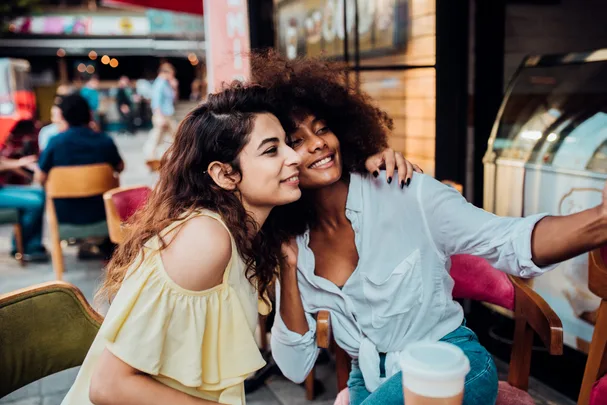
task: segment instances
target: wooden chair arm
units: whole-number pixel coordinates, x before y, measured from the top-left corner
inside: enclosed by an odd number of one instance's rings
[[[332,337],[331,332],[330,315],[329,311],[324,310],[318,312],[316,320],[317,321],[316,328],[317,347],[329,349]]]
[[[523,279],[513,276],[509,276],[515,289],[515,317],[524,317],[526,321],[539,336],[551,355],[561,355],[563,352],[563,334],[562,323],[559,317],[545,300],[536,292],[527,285]]]

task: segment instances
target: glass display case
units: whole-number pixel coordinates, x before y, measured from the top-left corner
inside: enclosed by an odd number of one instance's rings
[[[592,52],[529,57],[524,60],[509,85],[493,129],[484,159],[484,208],[499,215],[520,216],[544,212],[557,215],[569,214],[600,204],[607,173],[607,49]],[[562,319],[566,344],[581,349],[592,337],[594,317],[600,301],[588,289],[588,256],[583,255],[558,265],[557,269],[533,281],[533,288],[543,296]]]

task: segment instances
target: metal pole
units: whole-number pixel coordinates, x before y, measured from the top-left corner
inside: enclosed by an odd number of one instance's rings
[[[359,13],[358,0],[354,0],[355,14],[354,37],[355,47],[354,51],[355,67],[355,79],[356,77],[355,83],[356,91],[360,93],[360,49],[359,26]]]
[[[347,23],[347,0],[343,0],[343,18],[344,40],[343,38],[344,44],[344,59],[346,67],[346,84],[349,88],[349,72],[350,68],[349,63],[349,51]]]

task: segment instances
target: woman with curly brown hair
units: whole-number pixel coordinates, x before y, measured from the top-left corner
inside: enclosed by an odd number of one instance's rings
[[[264,70],[257,69],[256,82],[283,94],[282,104],[289,103],[298,128],[289,135],[291,144],[301,157],[299,180],[303,196],[298,202],[277,208],[275,213],[282,218],[282,231],[297,238],[285,244],[286,266],[282,267],[277,292],[277,312],[272,335],[273,356],[285,375],[296,382],[303,381],[313,366],[318,355],[315,336],[315,314],[320,310],[330,310],[334,340],[353,358],[348,387],[350,405],[403,404],[402,378],[398,364],[399,355],[408,343],[424,340],[449,342],[460,347],[469,358],[471,369],[465,380],[464,405],[494,404],[497,396],[497,373],[492,357],[465,324],[462,307],[452,298],[453,281],[449,274],[451,255],[469,254],[483,257],[500,270],[523,277],[537,276],[553,268],[553,264],[607,243],[607,201],[595,208],[571,216],[551,217],[544,214],[523,218],[501,218],[468,204],[456,190],[418,172],[404,193],[396,184],[363,174],[362,159],[386,144],[386,127],[391,128],[391,120],[371,105],[368,97],[358,94],[346,86],[343,75],[324,63],[311,60],[286,61],[275,54],[259,56],[254,67],[263,62]]]
[[[267,229],[266,219],[274,206],[293,202],[299,198],[298,177],[299,156],[286,144],[285,132],[264,90],[259,87],[238,86],[209,97],[207,102],[194,109],[180,124],[175,141],[163,159],[159,181],[146,205],[131,223],[127,240],[121,245],[110,263],[100,294],[112,300],[110,309],[73,386],[62,404],[216,404],[245,404],[243,382],[247,376],[265,364],[255,343],[254,331],[257,324],[258,296],[266,293],[282,257],[279,244]]]

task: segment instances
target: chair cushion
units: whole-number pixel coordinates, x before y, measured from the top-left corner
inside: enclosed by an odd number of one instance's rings
[[[602,405],[607,403],[607,376],[604,376],[594,383],[590,394],[589,405]]]
[[[112,195],[112,200],[115,205],[116,209],[121,221],[127,221],[146,201],[151,191],[149,187],[141,187],[118,192]]]
[[[19,214],[18,210],[14,209],[6,209],[2,208],[4,209],[0,209],[0,224],[13,224],[18,223],[19,219]]]
[[[453,293],[453,298],[470,299],[488,302],[502,307],[507,309],[514,310],[514,306],[515,294],[513,285],[506,274],[494,268],[484,259],[469,255],[456,255],[451,257],[452,262],[451,267],[450,274],[455,283]]]
[[[71,238],[76,239],[82,239],[92,237],[106,237],[109,235],[108,226],[106,221],[102,221],[94,223],[85,225],[79,225],[60,223],[59,226],[59,235],[61,240],[66,240]]]
[[[535,402],[529,393],[514,387],[509,384],[505,381],[499,381],[498,396],[496,403],[496,405],[534,405]]]

